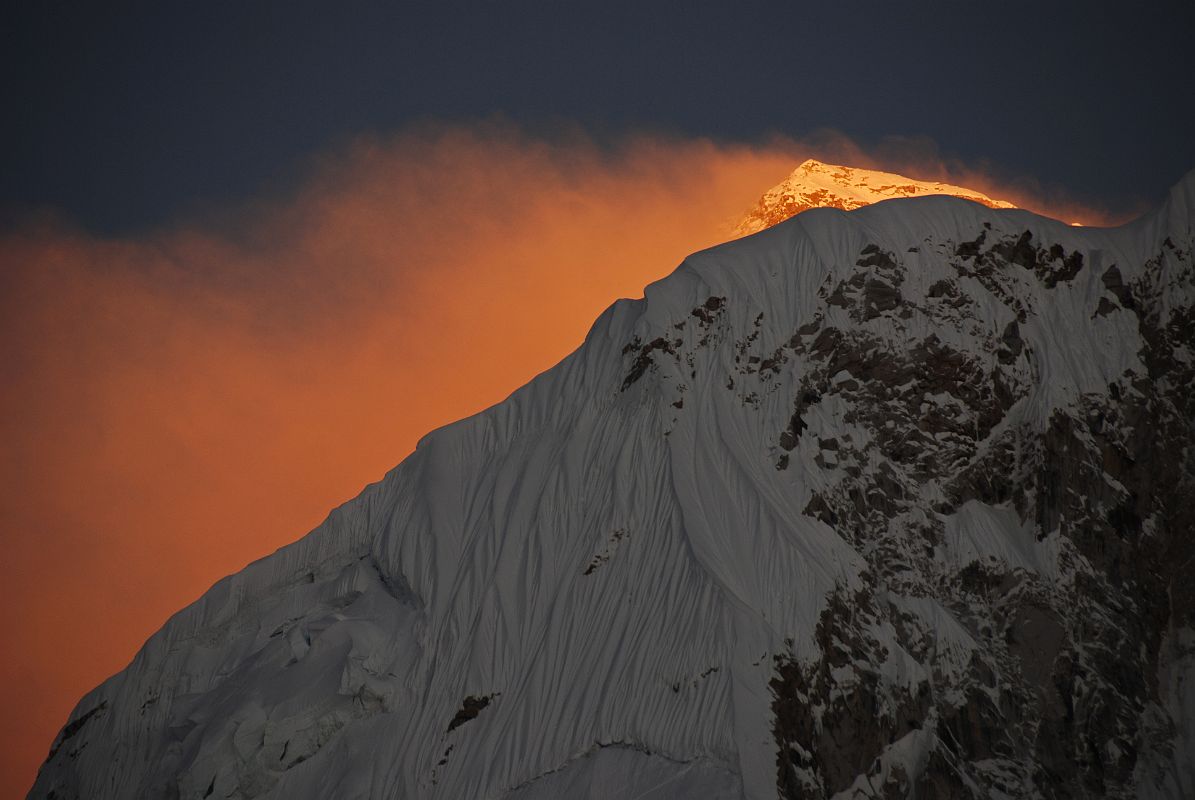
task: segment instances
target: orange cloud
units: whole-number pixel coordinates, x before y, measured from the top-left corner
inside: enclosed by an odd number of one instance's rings
[[[603,307],[669,272],[687,253],[725,239],[741,214],[806,156],[898,171],[910,167],[892,155],[869,155],[838,136],[804,143],[780,140],[754,147],[648,136],[602,148],[577,133],[545,140],[496,124],[473,127],[431,127],[389,139],[363,139],[314,163],[296,191],[147,235],[122,239],[96,238],[50,221],[0,238],[0,434],[5,442],[0,479],[0,600],[10,612],[7,654],[0,667],[0,794],[22,795],[72,706],[84,692],[125,665],[146,637],[218,578],[294,539],[406,455],[425,432],[491,405],[575,348]],[[944,173],[948,166],[920,156],[911,177],[948,180],[1041,208],[979,176]]]

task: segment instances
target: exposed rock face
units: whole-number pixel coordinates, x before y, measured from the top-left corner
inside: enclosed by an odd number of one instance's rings
[[[582,349],[502,404],[427,437],[414,455],[304,539],[221,583],[152,638],[130,667],[87,696],[62,731],[33,791],[36,797],[593,797],[1178,798],[1195,796],[1195,451],[1195,173],[1158,212],[1119,230],[1090,230],[947,198],[928,198],[852,211],[811,211],[756,236],[694,255],[638,302],[619,302],[598,321]]]
[[[850,775],[868,772],[850,761],[877,749],[871,739],[895,727],[876,708],[917,728],[932,727],[942,756],[917,778],[941,786],[962,778],[946,794],[1135,797],[1141,793],[1142,752],[1157,735],[1153,710],[1165,702],[1156,683],[1164,640],[1193,621],[1187,575],[1195,554],[1195,516],[1184,499],[1195,487],[1195,412],[1190,391],[1195,385],[1195,337],[1190,318],[1195,277],[1189,252],[1167,240],[1127,286],[1113,264],[1100,277],[1106,300],[1132,317],[1140,363],[1050,412],[1044,423],[1027,415],[1046,366],[1020,333],[1054,298],[1047,292],[1080,276],[1085,257],[1058,244],[1043,247],[1029,230],[1000,238],[986,226],[975,239],[955,245],[930,240],[920,246],[942,253],[957,276],[936,282],[923,301],[877,303],[874,298],[898,297],[906,268],[895,254],[867,245],[848,276],[824,283],[813,319],[797,330],[786,349],[807,364],[779,450],[792,451],[807,436],[814,462],[828,474],[805,510],[848,538],[868,559],[873,590],[855,595],[853,634],[838,636],[805,671],[816,676],[841,666],[844,645],[854,658],[856,686],[824,688],[783,661],[772,684],[779,721],[796,698],[804,720],[820,719],[818,737],[837,729],[845,702],[856,706],[848,749],[802,733],[782,754],[779,782],[784,797],[829,796],[845,788],[835,759],[845,759]],[[988,552],[970,560],[950,558],[952,520],[997,511],[1033,537],[1029,564]],[[932,675],[932,705],[923,705],[925,684],[911,682],[896,697],[867,677],[880,658],[865,637],[887,625],[896,632],[893,640]],[[878,607],[874,596],[930,598],[965,628],[970,655],[965,665],[939,665],[932,649],[936,632],[900,601]],[[815,405],[834,403],[852,431],[809,437],[807,418]],[[908,770],[888,772],[871,757],[868,788],[903,797],[910,786]],[[995,299],[1011,319],[1005,326],[985,324],[975,305]],[[968,330],[965,349],[940,341],[941,330]],[[831,324],[834,306],[854,324]],[[792,725],[781,725],[777,735],[792,742]],[[835,596],[829,609],[844,615],[847,607]],[[865,701],[852,700],[860,686],[874,694]],[[884,325],[858,325],[881,317]]]

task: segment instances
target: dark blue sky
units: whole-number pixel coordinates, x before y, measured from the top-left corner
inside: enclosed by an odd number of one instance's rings
[[[1157,200],[1195,161],[1195,3],[850,2],[800,3],[562,2],[124,3],[83,5],[49,0],[7,10],[0,41],[4,114],[0,209],[9,221],[35,208],[52,207],[92,231],[131,232],[284,185],[307,158],[362,132],[385,133],[421,120],[470,121],[498,113],[532,131],[573,120],[600,138],[644,130],[749,142],[777,133],[798,137],[834,128],[869,146],[888,136],[930,137],[944,153],[974,165],[985,160],[997,174],[1033,177],[1087,202],[1123,209]]]

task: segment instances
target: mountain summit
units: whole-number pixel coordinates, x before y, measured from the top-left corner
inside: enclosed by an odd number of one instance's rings
[[[217,584],[153,635],[128,667],[83,698],[57,738],[32,793],[37,798],[752,798],[1195,797],[1195,377],[1195,172],[1152,215],[1117,229],[1089,229],[949,197],[921,197],[846,211],[815,208],[758,234],[689,256],[671,275],[607,309],[576,352],[495,407],[427,435],[411,456],[304,538]]]
[[[742,219],[735,229],[736,236],[748,235],[772,226],[811,208],[826,207],[844,210],[852,210],[884,200],[931,195],[947,195],[971,200],[992,208],[1014,208],[1012,204],[991,198],[976,191],[944,183],[918,181],[893,173],[827,164],[810,158],[800,164],[786,179],[766,192],[755,207]]]

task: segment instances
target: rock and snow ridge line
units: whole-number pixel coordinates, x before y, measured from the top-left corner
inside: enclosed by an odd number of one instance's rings
[[[427,435],[414,454],[300,541],[222,581],[153,636],[128,668],[87,695],[72,715],[34,786],[33,797],[730,797],[1191,796],[1195,739],[1195,598],[1183,571],[1192,563],[1195,348],[1194,173],[1157,212],[1120,229],[1076,229],[1030,214],[941,197],[886,202],[849,213],[815,209],[754,236],[692,255],[673,274],[604,312],[579,350],[492,409]]]

